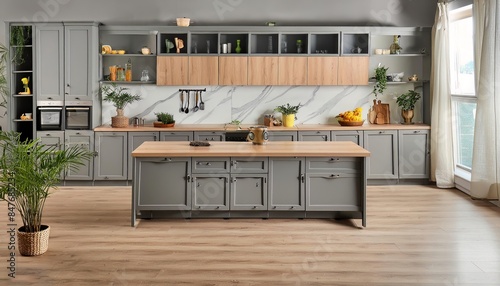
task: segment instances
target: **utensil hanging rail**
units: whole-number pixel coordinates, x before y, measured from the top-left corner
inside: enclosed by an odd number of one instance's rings
[[[198,92],[196,91],[202,92],[206,92],[206,88],[202,89],[179,89],[179,92],[185,91],[186,92],[192,92],[190,91]]]

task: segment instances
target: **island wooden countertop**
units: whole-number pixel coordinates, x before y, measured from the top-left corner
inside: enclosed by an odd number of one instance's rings
[[[426,124],[413,124],[409,125],[397,124],[372,124],[366,123],[361,126],[342,126],[334,124],[301,124],[291,127],[276,126],[268,127],[268,131],[320,131],[357,130],[428,130],[432,127]],[[94,129],[94,131],[107,132],[118,132],[122,131],[126,132],[163,131],[167,132],[184,131],[223,131],[221,132],[238,130],[236,126],[232,125],[216,124],[177,124],[173,127],[169,128],[158,128],[151,125],[139,126],[130,125],[129,127],[121,128],[114,128],[108,125],[99,126]],[[246,130],[250,127],[255,126],[262,126],[258,124],[251,125],[249,124],[240,125],[240,130]]]
[[[133,157],[226,157],[230,156],[237,157],[291,157],[295,156],[314,157],[370,157],[370,152],[354,143],[349,141],[317,142],[305,141],[283,142],[268,142],[263,145],[258,145],[248,142],[210,142],[210,146],[190,146],[190,142],[184,141],[146,141],[131,153]]]

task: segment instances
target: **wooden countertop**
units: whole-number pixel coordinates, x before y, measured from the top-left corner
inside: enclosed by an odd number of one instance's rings
[[[247,157],[289,157],[294,156],[317,157],[366,157],[370,156],[370,152],[354,143],[349,141],[321,142],[308,142],[304,141],[286,142],[268,142],[263,145],[258,145],[247,142],[210,142],[211,146],[204,146],[194,147],[189,145],[189,142],[183,141],[146,141],[131,153],[133,157],[226,157],[230,156]]]
[[[429,130],[431,127],[425,124],[414,124],[410,125],[396,124],[385,124],[381,125],[365,123],[363,126],[342,126],[334,124],[300,124],[293,127],[288,127],[278,126],[268,127],[268,131],[319,131],[342,130],[416,130],[414,129],[423,130]],[[126,132],[161,131],[171,132],[180,131],[226,131],[239,130],[234,125],[224,124],[178,124],[171,128],[158,128],[151,125],[139,126],[134,126],[130,125],[129,127],[121,128],[114,128],[108,125],[99,126],[94,129],[94,131],[107,132],[118,132],[122,131]],[[246,124],[239,126],[243,129],[247,129],[252,126],[256,126],[259,124],[252,125]]]

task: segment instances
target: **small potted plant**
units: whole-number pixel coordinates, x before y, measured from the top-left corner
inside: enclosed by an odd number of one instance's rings
[[[155,113],[157,119],[158,120],[153,123],[154,127],[159,127],[163,128],[168,127],[173,127],[175,124],[174,116],[172,114],[163,112]]]
[[[387,72],[388,68],[384,67],[379,63],[378,67],[375,70],[375,77],[374,75],[375,82],[372,93],[374,94],[375,98],[373,101],[373,105],[370,109],[368,113],[368,119],[371,124],[380,124],[389,123],[391,119],[383,117],[384,118],[378,117],[382,114],[385,114],[385,112],[380,112],[380,108],[383,106],[380,100],[378,100],[378,94],[382,95],[387,87]],[[375,109],[379,109],[378,111]]]
[[[301,107],[300,103],[297,105],[293,106],[288,103],[286,105],[282,105],[275,108],[274,110],[278,112],[282,113],[282,118],[283,126],[286,127],[292,127],[294,126],[294,122],[296,118],[296,114],[297,114],[300,107]]]
[[[414,110],[416,102],[421,98],[420,94],[417,92],[413,90],[408,90],[408,92],[402,94],[396,98],[396,102],[401,109],[402,111],[402,116],[404,120],[403,124],[412,124],[412,119],[414,116]]]
[[[101,89],[101,93],[103,96],[103,100],[108,102],[112,102],[117,112],[117,116],[112,117],[112,127],[126,127],[129,125],[129,121],[128,117],[124,116],[123,110],[127,104],[137,101],[141,99],[141,95],[133,95],[127,91],[127,88],[119,87],[114,83],[110,85],[104,85]]]

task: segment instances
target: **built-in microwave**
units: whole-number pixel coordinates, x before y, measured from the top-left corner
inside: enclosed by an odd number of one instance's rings
[[[65,129],[76,130],[89,130],[92,128],[91,123],[91,106],[66,106],[65,109]]]
[[[37,130],[62,130],[63,122],[63,107],[53,106],[45,106],[37,108]]]

